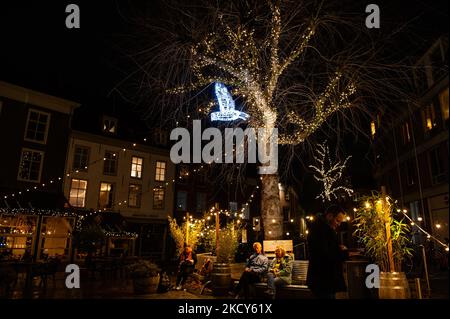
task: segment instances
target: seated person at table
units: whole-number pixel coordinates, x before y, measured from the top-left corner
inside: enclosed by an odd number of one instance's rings
[[[275,258],[269,262],[269,269],[267,275],[267,283],[268,289],[266,293],[273,298],[275,298],[277,288],[287,285],[291,284],[292,279],[292,275],[293,261],[292,257],[286,254],[285,250],[281,247],[276,247],[275,252]]]
[[[256,241],[253,245],[254,252],[247,261],[245,269],[233,293],[234,296],[238,296],[241,290],[244,290],[244,298],[247,299],[250,297],[249,290],[250,290],[250,286],[261,281],[261,277],[267,272],[268,266],[268,258],[262,254],[262,244]]]
[[[184,248],[184,250],[181,254],[179,260],[179,265],[178,272],[176,280],[176,290],[181,290],[182,286],[185,282],[188,276],[193,273],[197,259],[195,252],[192,249],[190,245],[186,244]]]

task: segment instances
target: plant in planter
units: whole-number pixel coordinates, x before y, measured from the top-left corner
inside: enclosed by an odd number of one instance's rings
[[[409,298],[409,288],[405,273],[401,272],[402,263],[408,258],[412,256],[412,249],[410,245],[409,231],[410,229],[409,225],[403,222],[402,215],[398,214],[393,202],[385,193],[384,188],[382,188],[382,194],[377,194],[364,198],[361,207],[356,210],[356,215],[354,222],[356,229],[354,233],[365,247],[365,252],[380,269],[380,281],[379,298],[384,299],[402,299]]]
[[[147,260],[138,260],[138,261],[128,266],[128,270],[133,281],[134,294],[147,294],[156,293],[158,287],[160,275],[160,268],[156,264],[151,262]]]
[[[232,222],[227,224],[227,226],[219,230],[219,244],[216,252],[217,260],[213,266],[212,277],[213,293],[216,295],[222,295],[226,293],[231,286],[231,264],[234,260],[239,243],[239,236],[240,232],[239,229],[234,222]]]

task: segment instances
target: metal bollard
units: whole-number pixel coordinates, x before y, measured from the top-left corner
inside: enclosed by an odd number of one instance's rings
[[[420,278],[415,278],[415,286],[417,294],[417,299],[423,299],[422,296],[421,287]]]

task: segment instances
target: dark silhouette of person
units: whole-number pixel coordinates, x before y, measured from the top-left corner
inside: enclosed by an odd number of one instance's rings
[[[184,247],[184,251],[181,254],[179,260],[179,265],[177,277],[176,282],[176,290],[181,290],[182,286],[185,282],[188,276],[194,272],[195,266],[197,262],[197,258],[195,253],[190,245],[186,244]]]
[[[335,292],[346,291],[346,286],[343,274],[343,263],[348,257],[348,251],[346,247],[339,244],[337,230],[340,225],[345,219],[345,212],[341,207],[335,206],[328,208],[323,216],[318,216],[317,220],[310,225],[307,240],[310,254],[307,277],[307,284],[310,289],[316,298],[325,299],[335,299]]]

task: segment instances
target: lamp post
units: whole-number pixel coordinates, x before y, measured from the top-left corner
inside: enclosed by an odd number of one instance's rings
[[[189,214],[187,211],[186,216],[186,236],[185,241],[187,245],[189,242]]]
[[[215,216],[215,222],[216,240],[216,248],[215,246],[216,256],[218,251],[219,245],[219,231],[220,227],[219,212],[219,203],[215,203],[215,211],[216,209]]]

